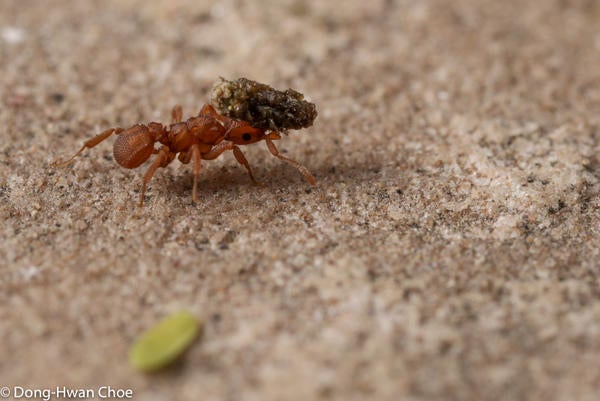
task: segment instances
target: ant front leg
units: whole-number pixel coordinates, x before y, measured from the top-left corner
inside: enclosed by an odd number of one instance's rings
[[[212,150],[202,155],[203,159],[208,160],[212,160],[218,157],[224,152],[228,150],[233,150],[234,155],[239,164],[243,165],[246,169],[252,181],[255,185],[262,186],[262,184],[256,180],[254,176],[250,166],[241,149],[232,142],[228,141],[223,141],[212,148]]]
[[[293,166],[300,171],[311,185],[316,185],[316,181],[308,169],[296,161],[281,155],[277,149],[271,139],[280,139],[279,135],[275,133],[271,133],[265,137],[265,141],[270,152],[276,157],[284,161]]]
[[[246,168],[249,175],[254,184],[258,186],[265,186],[260,182],[258,182],[255,178],[253,174],[250,166],[248,162],[243,153],[239,147],[234,145],[233,148],[233,153],[237,161]]]
[[[55,161],[51,163],[52,166],[63,167],[73,162],[75,158],[79,155],[87,148],[92,148],[96,146],[100,143],[105,140],[113,134],[118,135],[125,130],[122,128],[110,128],[103,132],[88,140],[84,142],[82,146],[73,156],[68,159],[64,161]]]

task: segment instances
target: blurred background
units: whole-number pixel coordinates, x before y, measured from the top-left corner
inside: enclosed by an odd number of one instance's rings
[[[399,0],[326,2],[306,0],[138,1],[1,0],[0,4],[0,336],[3,340],[0,385],[96,387],[107,384],[135,390],[136,399],[159,400],[397,399],[420,400],[595,400],[600,389],[600,295],[598,234],[600,230],[600,2],[593,0]],[[317,178],[318,186],[310,189],[299,174],[257,145],[244,150],[263,188],[253,186],[230,154],[205,164],[200,183],[201,205],[192,205],[190,168],[176,163],[155,174],[142,212],[136,211],[142,169],[125,171],[112,160],[111,139],[86,153],[68,169],[52,169],[47,163],[76,151],[84,140],[107,128],[151,121],[169,122],[171,107],[181,103],[186,118],[200,111],[217,77],[247,77],[282,89],[293,87],[317,104],[319,115],[313,127],[285,136],[278,145],[284,154],[304,164]],[[205,321],[205,336],[175,368],[154,376],[138,375],[127,363],[127,349],[140,332],[171,311],[186,309]]]

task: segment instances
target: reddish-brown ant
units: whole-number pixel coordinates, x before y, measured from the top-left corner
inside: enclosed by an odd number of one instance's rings
[[[255,184],[259,184],[255,179],[249,164],[238,145],[247,145],[264,140],[269,150],[273,155],[297,168],[312,186],[316,181],[307,168],[295,161],[280,154],[272,141],[282,138],[276,131],[253,127],[250,123],[221,115],[210,104],[206,104],[197,116],[182,122],[182,108],[176,105],[172,111],[173,123],[168,126],[155,122],[134,125],[128,129],[118,128],[111,128],[84,142],[80,150],[66,161],[54,163],[54,165],[63,166],[70,163],[87,148],[93,148],[113,134],[118,135],[113,147],[114,157],[118,164],[129,169],[138,167],[150,158],[153,153],[157,155],[143,177],[139,206],[143,205],[147,185],[158,168],[167,166],[177,157],[184,165],[193,160],[193,201],[197,203],[197,182],[201,169],[201,160],[213,160],[228,150],[232,150],[237,161],[246,168],[251,179]],[[163,146],[155,148],[156,141]]]

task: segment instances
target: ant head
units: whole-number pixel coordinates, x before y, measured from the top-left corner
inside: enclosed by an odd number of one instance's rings
[[[249,124],[245,122],[241,121],[233,121],[228,133],[226,134],[227,139],[233,142],[238,145],[242,145],[254,143],[265,139],[265,129],[261,129],[253,127]]]

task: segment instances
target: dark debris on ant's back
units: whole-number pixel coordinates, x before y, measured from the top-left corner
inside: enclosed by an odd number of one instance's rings
[[[315,104],[306,101],[301,93],[291,89],[280,91],[273,88],[268,85],[260,83],[244,78],[231,81],[221,78],[213,86],[210,96],[211,103],[219,113],[228,117],[249,122],[253,127],[278,131],[284,131],[290,129],[298,129],[310,127],[317,116],[317,112]]]

